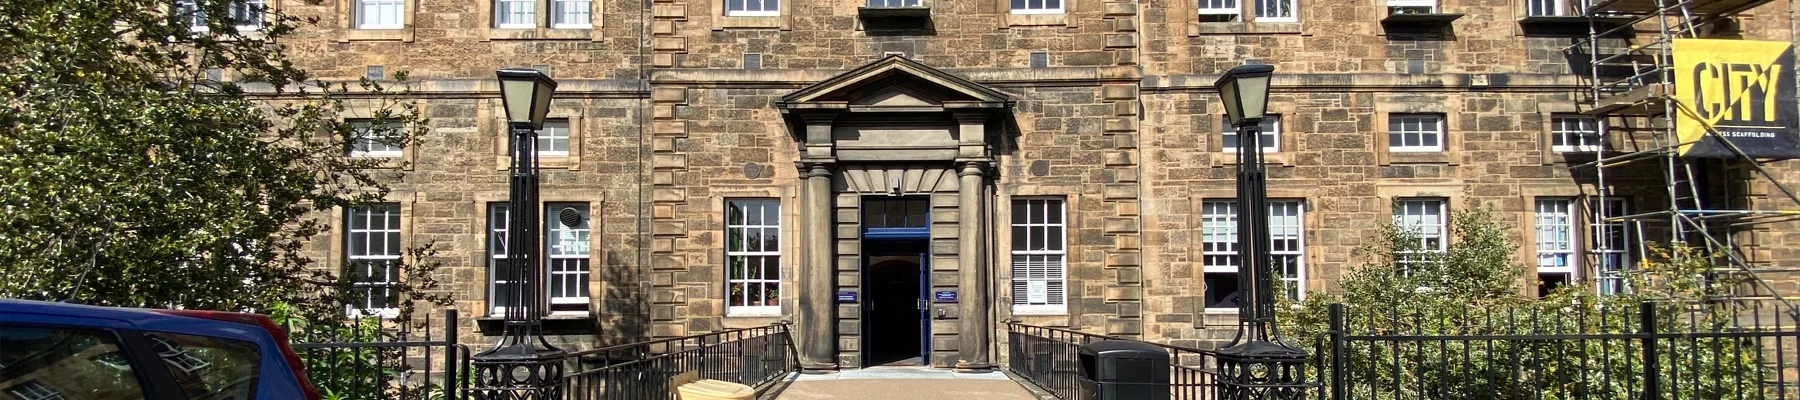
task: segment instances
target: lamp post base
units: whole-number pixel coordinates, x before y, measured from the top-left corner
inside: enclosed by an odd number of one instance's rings
[[[564,360],[566,353],[553,347],[542,348],[526,342],[498,348],[474,356],[472,361],[475,383],[470,389],[477,399],[561,399],[563,392]]]
[[[1226,400],[1305,400],[1310,391],[1319,386],[1316,382],[1307,380],[1304,371],[1308,352],[1280,343],[1258,340],[1244,342],[1219,350],[1217,354],[1219,367],[1219,398]]]

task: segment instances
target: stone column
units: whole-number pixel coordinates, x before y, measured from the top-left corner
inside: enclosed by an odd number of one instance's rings
[[[799,283],[801,287],[799,310],[799,339],[801,368],[809,370],[836,370],[836,330],[834,297],[834,258],[831,253],[833,236],[831,229],[833,215],[831,211],[832,197],[830,164],[814,162],[800,164],[803,182],[801,198],[802,244]]]
[[[959,361],[955,367],[962,372],[985,372],[991,369],[989,319],[987,284],[984,278],[990,273],[982,253],[985,235],[981,197],[985,183],[984,161],[961,162],[959,174],[960,180],[958,213],[960,220],[958,224],[959,232],[959,321],[960,342],[958,346]]]

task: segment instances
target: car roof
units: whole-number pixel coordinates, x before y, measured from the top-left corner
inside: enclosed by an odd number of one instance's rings
[[[188,318],[164,314],[160,314],[144,308],[112,307],[98,306],[70,303],[12,299],[0,299],[0,312],[61,315],[79,317],[113,319],[133,321],[142,321],[148,318]]]
[[[145,308],[111,307],[56,302],[10,299],[0,299],[0,314],[26,314],[114,320],[128,323],[141,330],[204,335],[248,341],[264,345],[273,344],[268,334],[259,327],[233,322],[160,313]]]

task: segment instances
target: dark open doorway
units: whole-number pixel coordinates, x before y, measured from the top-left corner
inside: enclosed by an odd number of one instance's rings
[[[910,255],[871,255],[865,274],[864,288],[867,294],[863,316],[868,325],[865,346],[866,364],[870,366],[889,365],[923,365],[924,320],[921,309],[924,305],[920,293],[923,267],[918,252]],[[882,244],[899,245],[891,242]]]

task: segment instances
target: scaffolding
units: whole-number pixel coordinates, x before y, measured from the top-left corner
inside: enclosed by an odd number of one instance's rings
[[[1773,301],[1783,306],[1788,322],[1800,321],[1800,310],[1790,298],[1800,294],[1778,292],[1776,282],[1794,280],[1800,268],[1777,266],[1758,241],[1774,223],[1800,220],[1800,199],[1764,166],[1775,159],[1752,157],[1710,125],[1701,140],[1682,140],[1674,116],[1693,113],[1675,100],[1674,42],[1678,39],[1732,38],[1737,15],[1772,1],[1768,0],[1587,0],[1578,10],[1588,23],[1589,36],[1565,50],[1587,53],[1589,65],[1575,71],[1592,85],[1583,111],[1598,120],[1602,129],[1594,160],[1573,167],[1592,172],[1598,204],[1593,222],[1618,225],[1633,232],[1629,245],[1639,261],[1647,260],[1652,242],[1685,243],[1710,260],[1713,276],[1738,278],[1721,301]],[[1699,159],[1682,156],[1680,149],[1704,141],[1704,137],[1714,137],[1736,157]],[[1608,199],[1636,192],[1640,201],[1652,198],[1663,203],[1627,212]],[[1601,278],[1610,272],[1603,266],[1592,272]]]

